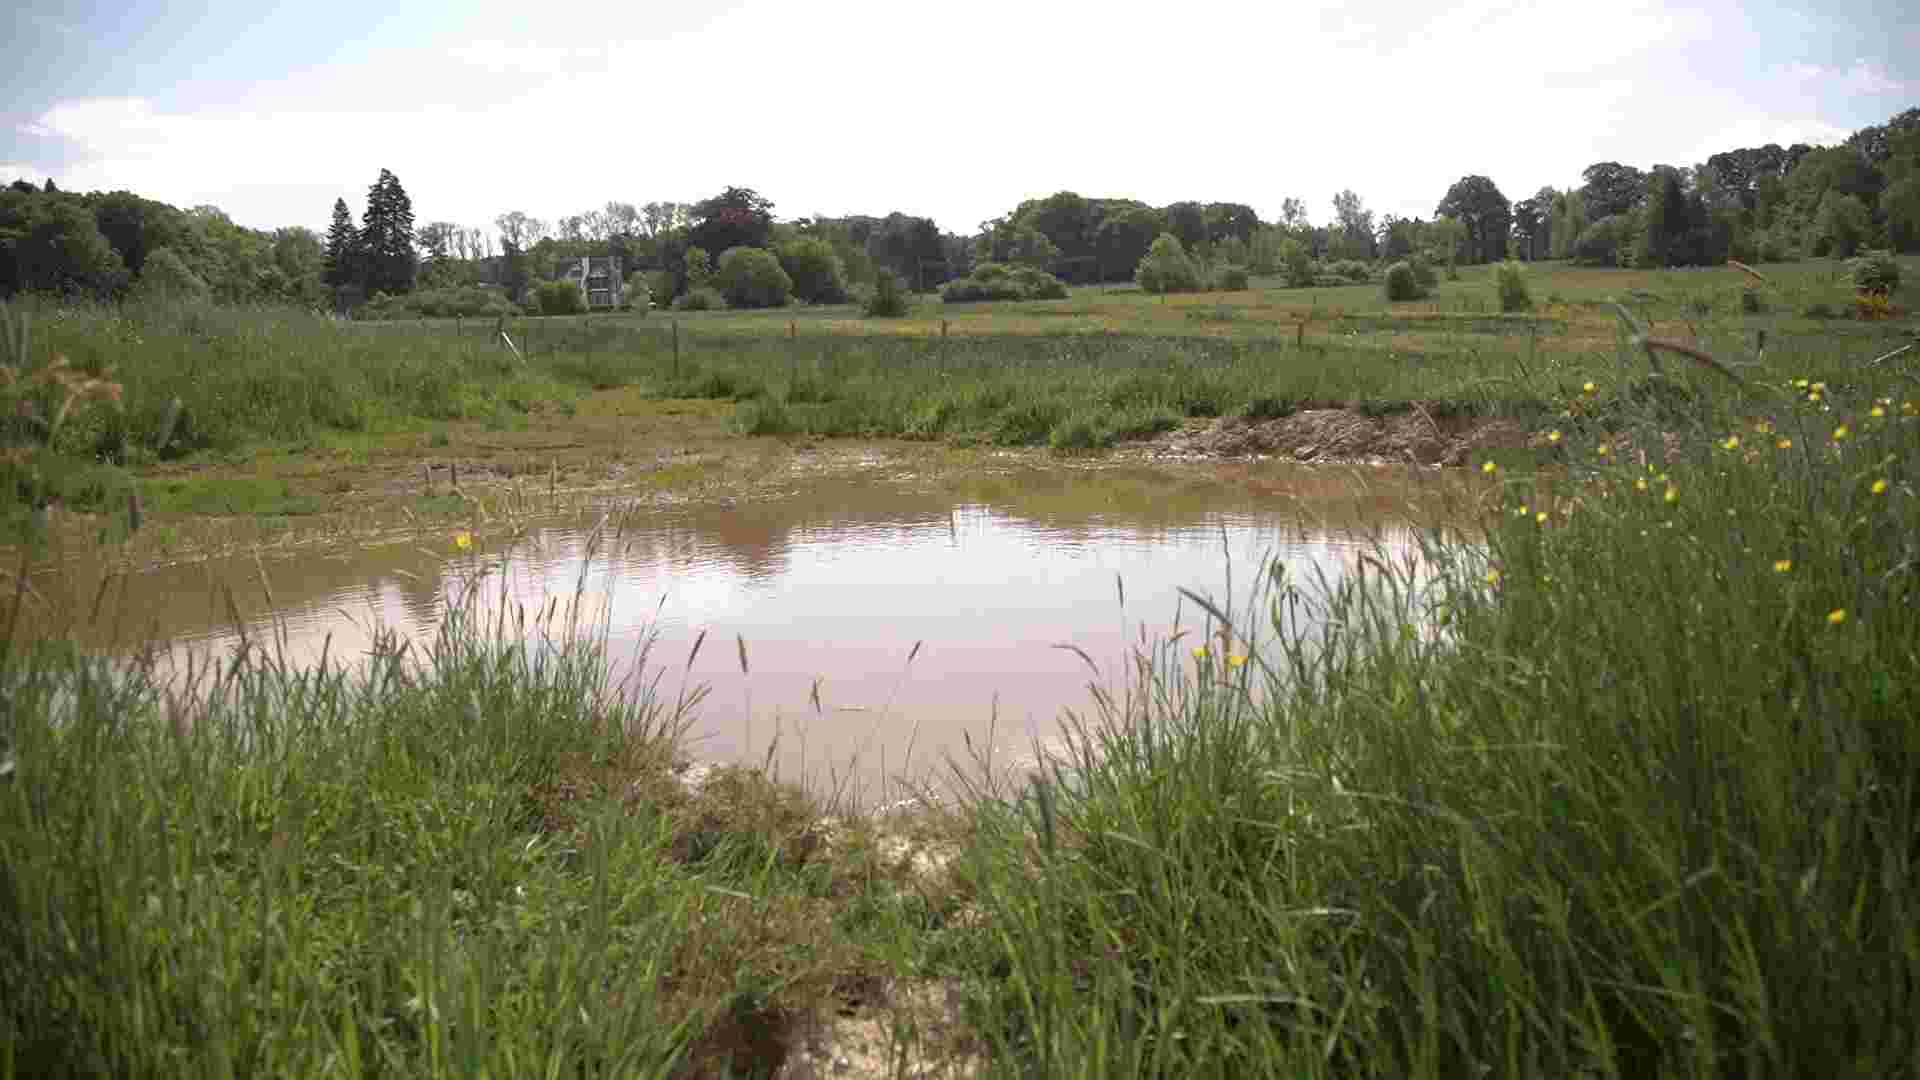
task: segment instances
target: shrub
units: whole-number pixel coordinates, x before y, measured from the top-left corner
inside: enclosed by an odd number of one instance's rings
[[[161,246],[149,252],[133,291],[134,297],[143,300],[180,301],[192,302],[207,300],[210,296],[210,287],[190,269],[182,258],[169,247]]]
[[[1393,264],[1386,272],[1384,282],[1386,296],[1389,301],[1408,301],[1422,299],[1426,294],[1426,290],[1420,283],[1412,266],[1404,261]]]
[[[1359,283],[1369,280],[1371,276],[1369,268],[1363,263],[1356,260],[1348,259],[1336,262],[1332,267],[1332,272],[1338,276],[1352,282]]]
[[[1250,274],[1246,266],[1228,265],[1222,267],[1217,273],[1215,281],[1216,288],[1226,291],[1237,291],[1249,288],[1250,282]]]
[[[1200,271],[1177,237],[1169,233],[1161,233],[1153,242],[1148,252],[1136,267],[1135,280],[1144,291],[1156,294],[1197,291],[1201,286]]]
[[[1066,286],[1051,274],[1033,267],[989,262],[978,265],[968,277],[949,282],[942,290],[942,300],[953,303],[1010,300],[1063,299],[1067,294]]]
[[[644,316],[651,307],[652,294],[646,275],[637,271],[628,275],[624,285],[624,305]]]
[[[720,291],[730,306],[738,308],[765,308],[786,306],[793,288],[793,282],[774,254],[762,247],[736,246],[725,251],[720,257],[714,279]]]
[[[1887,296],[1897,289],[1900,281],[1900,267],[1891,252],[1882,250],[1864,250],[1860,255],[1850,261],[1849,266],[1854,286],[1861,292]]]
[[[1583,264],[1603,266],[1630,265],[1632,242],[1637,234],[1629,215],[1611,215],[1594,222],[1581,232],[1574,245],[1576,261]]]
[[[665,270],[649,271],[645,276],[649,286],[650,300],[663,308],[671,303],[676,294],[677,282],[673,272]]]
[[[862,305],[867,317],[899,317],[907,315],[910,305],[910,295],[904,280],[892,269],[883,267],[877,270],[875,281],[870,294]]]
[[[685,281],[687,290],[703,288],[708,286],[713,272],[710,253],[703,248],[696,246],[688,249],[684,257]]]
[[[1423,256],[1416,254],[1408,258],[1406,262],[1413,274],[1415,282],[1419,286],[1423,294],[1438,285],[1438,276],[1430,262]]]
[[[1280,243],[1280,255],[1284,279],[1289,287],[1312,287],[1316,282],[1316,277],[1311,257],[1303,245],[1297,239],[1289,238]]]
[[[846,303],[848,296],[844,264],[830,244],[815,236],[795,238],[776,249],[780,265],[792,281],[792,294],[806,303],[823,304]]]
[[[570,280],[541,282],[535,290],[535,302],[540,313],[544,315],[557,315],[578,314],[585,311],[585,297],[580,287]]]
[[[673,303],[673,309],[680,311],[695,311],[718,310],[724,308],[725,302],[719,293],[708,287],[693,288],[678,297]]]
[[[1521,264],[1510,260],[1500,264],[1495,271],[1501,310],[1508,313],[1532,309],[1532,303]]]

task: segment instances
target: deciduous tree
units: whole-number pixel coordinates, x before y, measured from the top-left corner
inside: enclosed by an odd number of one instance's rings
[[[1488,177],[1471,174],[1455,182],[1436,208],[1436,217],[1454,217],[1464,226],[1466,234],[1463,255],[1468,263],[1496,260],[1504,257],[1511,220],[1511,204]]]

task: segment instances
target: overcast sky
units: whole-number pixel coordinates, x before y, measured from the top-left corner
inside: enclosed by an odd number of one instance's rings
[[[1920,18],[1905,0],[1868,0],[1813,9],[1765,3],[1440,2],[1095,4],[1057,0],[972,0],[937,4],[879,0],[554,5],[341,0],[265,11],[261,5],[14,0],[0,20],[17,62],[6,67],[0,179],[52,177],[64,190],[127,189],[184,207],[213,203],[247,226],[326,225],[333,199],[344,196],[357,216],[381,167],[393,169],[411,196],[417,220],[484,224],[510,208],[548,219],[617,201],[698,200],[737,183],[772,199],[777,217],[908,211],[963,234],[1026,199],[1068,188],[1089,196],[1243,201],[1273,220],[1286,196],[1304,198],[1316,223],[1331,219],[1333,193],[1352,187],[1374,211],[1428,216],[1454,179],[1484,173],[1516,201],[1546,185],[1567,186],[1593,161],[1685,165],[1742,145],[1832,142],[1920,102]]]

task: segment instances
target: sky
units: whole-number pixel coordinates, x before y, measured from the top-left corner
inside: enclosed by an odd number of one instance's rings
[[[1166,6],[994,0],[939,5],[888,0],[737,0],[573,6],[352,0],[283,6],[16,0],[0,20],[20,62],[0,72],[0,179],[54,180],[63,190],[129,190],[183,207],[214,204],[245,226],[326,225],[337,197],[359,214],[381,168],[392,169],[410,195],[417,221],[485,225],[509,209],[549,220],[618,202],[696,201],[738,184],[770,198],[777,218],[905,211],[966,235],[1025,200],[1068,189],[1092,197],[1245,202],[1272,221],[1288,196],[1303,199],[1314,222],[1330,221],[1334,193],[1352,188],[1374,212],[1429,217],[1453,181],[1486,174],[1511,200],[1574,184],[1592,162],[1690,165],[1722,150],[1773,143],[1832,143],[1920,102],[1920,16],[1902,0],[1823,5],[1504,2],[1500,0],[1247,3],[1201,0]]]

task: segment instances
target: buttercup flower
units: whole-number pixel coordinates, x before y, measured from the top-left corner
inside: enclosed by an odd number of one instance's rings
[[[1556,429],[1550,431],[1547,436],[1549,443],[1556,444],[1562,439],[1562,433]]]
[[[1837,626],[1845,622],[1848,616],[1847,612],[1844,608],[1832,610],[1826,617],[1827,622],[1831,625]]]
[[[1665,501],[1670,504],[1676,503],[1679,499],[1679,492],[1677,487],[1668,486],[1664,496]]]
[[[1882,478],[1874,481],[1870,487],[1871,493],[1875,495],[1884,494],[1887,489],[1888,485],[1886,480]]]
[[[1483,463],[1481,470],[1484,474],[1491,474],[1497,471],[1497,466],[1490,460]]]
[[[1775,444],[1777,449],[1784,450],[1790,449],[1793,444],[1792,438],[1782,437]]]
[[[1791,559],[1779,559],[1774,562],[1773,567],[1776,573],[1786,573],[1791,571],[1793,563]]]
[[[1832,437],[1836,441],[1842,441],[1849,437],[1850,433],[1850,427],[1845,423],[1841,423],[1834,431]]]
[[[453,539],[453,543],[456,548],[460,550],[467,550],[471,548],[473,544],[473,538],[470,532],[463,530],[454,534]]]
[[[1583,392],[1587,394],[1594,394],[1597,389],[1596,385],[1593,381],[1588,381],[1583,384]]]

